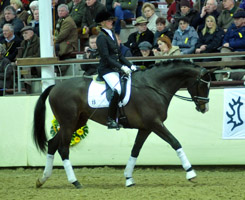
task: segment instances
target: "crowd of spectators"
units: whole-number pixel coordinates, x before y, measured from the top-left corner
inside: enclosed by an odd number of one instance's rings
[[[194,0],[176,0],[166,1],[168,4],[167,17],[163,16],[162,13],[156,12],[156,5],[154,1],[138,0],[51,0],[55,25],[53,30],[56,56],[62,59],[71,58],[72,54],[79,49],[78,44],[79,34],[87,38],[82,45],[81,51],[85,52],[84,59],[98,58],[97,49],[94,43],[100,30],[94,19],[98,13],[106,10],[115,16],[114,30],[117,35],[117,41],[122,51],[124,56],[143,56],[154,55],[159,56],[197,53],[195,54],[218,52],[245,51],[245,5],[244,0],[239,1],[229,0]],[[0,11],[0,38],[1,50],[1,57],[8,60],[14,64],[17,58],[34,57],[40,57],[40,52],[39,7],[39,0],[1,0]],[[129,35],[127,41],[123,44],[120,39],[121,28],[125,28],[128,18],[133,19],[136,31]],[[95,75],[97,65],[86,66],[82,66],[88,75]],[[148,67],[148,63],[141,63],[142,66]],[[6,65],[7,62],[1,62],[1,65]],[[35,75],[31,71],[29,75]],[[34,72],[38,75],[40,72]]]

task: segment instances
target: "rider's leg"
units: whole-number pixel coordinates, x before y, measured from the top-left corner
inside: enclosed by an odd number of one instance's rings
[[[118,108],[119,97],[121,93],[121,89],[119,73],[115,72],[111,72],[103,76],[104,79],[111,88],[113,90],[113,94],[112,94],[109,106],[108,115],[108,120],[107,124],[109,129],[116,128],[116,129],[120,128],[120,126],[116,121],[117,108]]]

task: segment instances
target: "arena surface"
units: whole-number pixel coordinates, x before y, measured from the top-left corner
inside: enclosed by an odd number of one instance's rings
[[[136,184],[134,187],[127,188],[124,186],[125,182],[123,175],[123,168],[105,167],[85,168],[75,168],[75,172],[78,179],[82,184],[83,188],[79,190],[68,183],[64,169],[54,169],[52,176],[40,189],[35,189],[35,180],[42,175],[43,168],[34,168],[0,169],[0,199],[5,200],[25,200],[29,199],[34,200],[64,200],[62,199],[83,200],[142,200],[146,199],[153,200],[157,200],[161,199],[168,200],[245,200],[245,186],[244,182],[245,172],[245,166],[215,167],[195,167],[198,177],[195,183],[185,180],[185,173],[179,165],[172,167],[160,167],[156,168],[150,167],[136,167],[134,177]]]

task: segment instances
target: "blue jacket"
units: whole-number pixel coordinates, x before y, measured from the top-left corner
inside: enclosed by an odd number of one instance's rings
[[[198,37],[198,35],[194,28],[192,26],[188,26],[186,30],[183,31],[179,28],[175,31],[172,43],[173,46],[179,46],[180,50],[181,50],[181,54],[190,54],[194,52],[196,43],[197,43]]]
[[[225,43],[229,43],[229,46],[235,51],[245,51],[245,28],[244,26],[239,28],[236,27],[234,23],[229,27],[229,28],[226,33],[224,37],[223,44]]]

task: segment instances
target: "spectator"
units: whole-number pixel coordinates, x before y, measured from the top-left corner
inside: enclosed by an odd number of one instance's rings
[[[85,47],[84,52],[85,50],[84,59],[96,59],[100,58],[99,53],[97,47],[96,41],[97,39],[97,35],[93,35],[89,37],[89,46]],[[84,75],[90,76],[93,75],[97,74],[98,64],[82,64],[81,67],[83,71],[84,69]]]
[[[219,14],[218,10],[217,12],[217,7],[218,5],[217,0],[207,0],[205,7],[204,5],[199,16],[198,23],[198,30],[202,30],[204,28],[206,21],[206,17],[210,15],[214,16],[215,20],[217,21]]]
[[[154,39],[153,46],[156,47],[157,45],[157,40],[160,36],[164,35],[168,36],[171,41],[172,41],[173,37],[173,33],[169,27],[166,27],[166,22],[165,18],[161,17],[158,17],[156,21],[156,26],[157,30],[155,34],[154,35]]]
[[[148,41],[144,41],[140,43],[139,46],[139,47],[142,57],[154,56],[153,52],[152,51],[152,46]],[[152,61],[140,61],[142,62],[137,62],[137,65],[139,65],[141,70],[143,70],[147,68],[150,68],[148,67],[156,62]]]
[[[34,10],[39,9],[39,2],[37,1],[32,1],[29,5],[30,10],[29,11],[28,10],[29,14],[27,21],[27,23],[28,25],[31,21],[32,20],[34,19],[33,14]]]
[[[127,47],[121,43],[121,40],[119,34],[116,33],[115,35],[117,40],[118,45],[123,56],[126,57],[132,57],[132,54],[130,48]]]
[[[179,46],[180,50],[181,50],[181,54],[190,54],[194,52],[195,50],[195,46],[197,42],[198,38],[198,34],[197,33],[193,27],[189,25],[189,21],[187,17],[181,17],[179,21],[179,28],[175,31],[172,43],[173,46]]]
[[[69,58],[71,53],[78,50],[78,38],[77,27],[74,21],[69,15],[68,5],[62,4],[58,6],[58,14],[59,18],[57,24],[56,23],[55,35],[55,39],[56,55],[60,57],[60,59],[62,59]]]
[[[175,0],[169,7],[167,13],[167,18],[168,22],[172,23],[174,22],[174,18],[172,17],[177,13],[175,12],[180,12],[180,0]],[[193,7],[193,3],[192,0],[190,0],[190,4],[191,8]]]
[[[66,0],[51,0],[52,8],[53,9],[52,14],[54,12],[55,23],[56,25],[59,18],[58,15],[58,6],[62,4],[66,4]]]
[[[29,13],[24,9],[23,4],[21,1],[22,0],[10,0],[10,5],[15,9],[17,14],[17,18],[19,18],[24,24],[25,25],[27,24],[27,20],[29,15]]]
[[[199,33],[199,37],[196,47],[195,53],[207,53],[218,52],[218,48],[221,47],[224,35],[224,31],[219,27],[217,26],[216,21],[214,16],[210,15],[206,18],[206,21],[205,26]]]
[[[147,27],[147,28],[155,34],[156,30],[157,30],[156,25],[156,21],[158,17],[155,12],[155,6],[152,4],[147,2],[145,3],[144,3],[142,8],[142,12],[146,18],[148,22]]]
[[[70,15],[73,19],[75,22],[77,26],[77,27],[81,27],[82,20],[84,15],[83,13],[84,13],[85,4],[85,0],[72,0],[68,5]]]
[[[4,25],[4,24],[9,23],[13,25],[14,29],[14,33],[19,36],[22,34],[20,32],[21,30],[24,26],[23,22],[19,19],[17,17],[16,10],[11,6],[7,6],[6,8],[5,6],[4,13],[4,18],[1,20],[0,25],[0,34],[2,35],[3,30],[2,29]]]
[[[6,54],[5,52],[4,57],[8,58],[11,62],[15,62],[16,57],[18,52],[18,46],[19,48],[22,40],[18,37],[18,36],[14,34],[14,29],[12,25],[10,24],[5,24],[3,27],[3,34],[4,38],[0,40],[0,43],[4,46]]]
[[[233,15],[239,10],[242,10],[236,6],[234,0],[223,0],[223,9],[218,18],[218,19],[217,23],[219,27],[220,27],[226,32],[227,30],[231,25],[234,21]]]
[[[223,46],[221,50],[221,53],[224,53],[236,51],[245,51],[245,22],[244,24],[245,16],[245,11],[238,11],[238,12],[234,14],[233,19],[234,17],[234,23],[230,26],[225,35],[224,38],[223,42]],[[226,61],[229,61],[233,58],[226,57],[222,59]]]
[[[38,38],[40,36],[39,31],[39,9],[37,9],[33,11],[33,15],[34,19],[30,21],[30,23],[28,25],[33,27],[34,33],[37,34]]]
[[[240,4],[240,9],[241,7],[244,11],[245,9],[245,0],[242,0]]]
[[[86,16],[87,17],[83,17],[82,22],[81,28],[86,31],[84,31],[84,34],[94,35],[98,35],[97,24],[95,21],[95,19],[96,15],[102,11],[105,11],[106,9],[104,5],[98,1],[96,0],[86,0],[86,4],[84,9],[84,16]]]
[[[24,39],[21,43],[20,49],[17,56],[19,58],[27,58],[40,57],[40,41],[39,37],[35,34],[32,27],[30,26],[26,26],[20,30],[22,34]],[[41,72],[40,68],[33,68],[33,66],[30,70],[30,68],[26,68],[24,69],[28,71],[27,74],[23,75],[25,79],[26,78],[31,78],[32,74],[33,75],[40,77]],[[25,83],[26,93],[29,94],[31,93],[31,83],[30,81],[26,81]]]
[[[189,0],[181,0],[180,3],[180,11],[175,13],[174,18],[174,20],[172,20],[172,26],[171,28],[174,32],[178,27],[178,23],[180,18],[185,16],[186,17],[189,19],[189,24],[196,29],[198,25],[199,13],[199,12],[191,8],[191,5]]]
[[[165,35],[162,36],[157,39],[157,43],[159,48],[158,49],[154,49],[153,52],[155,56],[168,56],[179,55],[181,54],[180,49],[178,46],[173,46],[171,43],[171,41],[169,37]],[[156,61],[159,62],[161,61]]]
[[[153,44],[153,41],[154,35],[147,27],[147,23],[148,23],[146,19],[142,16],[141,16],[137,18],[136,19],[136,23],[135,25],[138,30],[137,31],[130,34],[128,38],[128,40],[125,44],[125,46],[129,47],[134,57],[135,56],[141,56],[141,55],[140,51],[138,47],[139,43],[144,42],[142,41],[147,41],[152,44]]]
[[[135,16],[136,8],[137,8],[138,0],[113,0],[112,6],[114,9],[115,16],[117,19],[115,23],[115,33],[121,34],[120,33],[121,27],[124,28],[125,28],[126,24],[125,19],[132,18]]]
[[[6,85],[5,87],[7,88],[3,88],[4,84],[4,76],[6,67],[11,63],[8,58],[5,58],[4,56],[6,53],[6,51],[3,45],[1,43],[0,46],[0,96],[4,95],[3,94],[3,89],[10,88],[12,85],[12,70],[13,72],[12,66],[8,67],[6,75]]]

